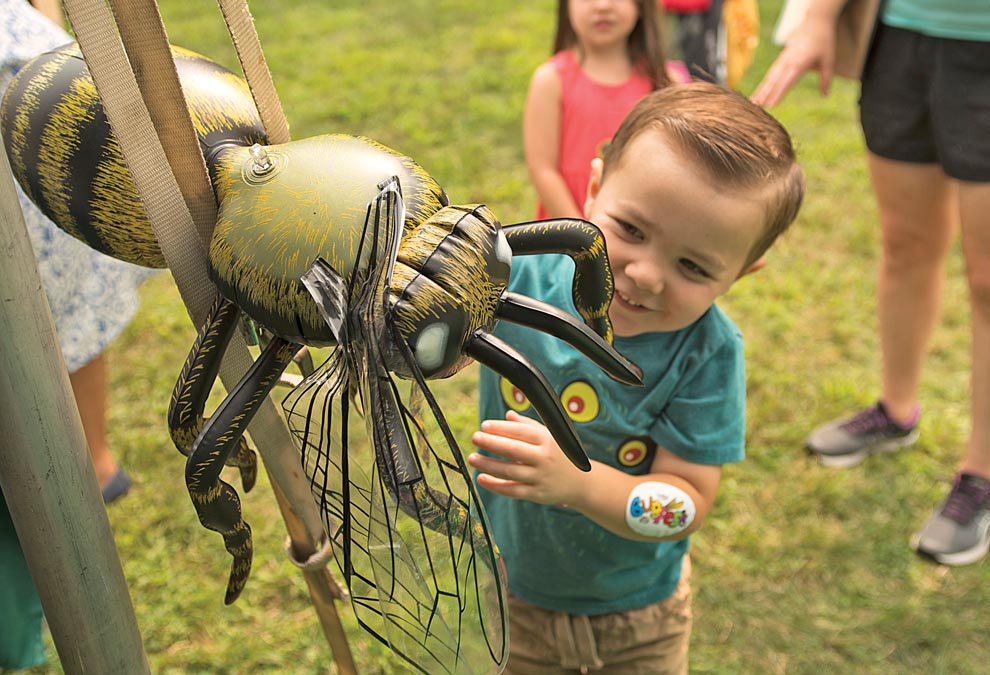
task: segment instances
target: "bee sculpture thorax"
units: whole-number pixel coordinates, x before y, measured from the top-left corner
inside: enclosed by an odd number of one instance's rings
[[[377,198],[379,182],[398,175],[406,208],[405,234],[447,205],[447,197],[436,181],[411,159],[367,138],[330,134],[258,149],[239,147],[224,151],[214,164],[214,184],[219,203],[218,217],[209,252],[210,274],[222,294],[271,331],[286,339],[313,345],[332,344],[335,339],[301,280],[316,259],[322,259],[345,279],[366,268],[370,249],[362,249],[368,205]]]
[[[223,295],[282,338],[310,344],[331,344],[334,338],[300,279],[319,257],[346,279],[366,268],[371,249],[361,247],[367,213],[366,207],[377,195],[377,183],[398,175],[405,203],[405,223],[390,289],[391,309],[396,328],[413,349],[425,377],[448,377],[472,360],[462,353],[463,342],[477,330],[490,330],[494,324],[495,306],[507,286],[512,253],[496,217],[485,206],[449,206],[441,187],[412,160],[368,139],[342,135],[326,135],[262,149],[238,148],[224,153],[216,166],[216,191],[221,204],[209,254],[211,276]]]

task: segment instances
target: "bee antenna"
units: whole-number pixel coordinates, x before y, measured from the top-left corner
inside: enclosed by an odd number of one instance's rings
[[[529,400],[568,459],[581,470],[589,471],[591,467],[587,454],[562,405],[545,376],[530,362],[516,350],[500,339],[483,331],[476,331],[464,348],[467,354],[507,379],[520,389]]]
[[[568,343],[590,359],[612,378],[625,384],[642,386],[642,372],[640,368],[620,354],[600,336],[583,322],[572,315],[550,304],[514,292],[506,292],[502,296],[495,312],[497,316],[513,323],[535,329],[558,338]]]

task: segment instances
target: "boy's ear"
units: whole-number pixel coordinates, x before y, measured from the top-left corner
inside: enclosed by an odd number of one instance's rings
[[[587,192],[583,212],[587,219],[587,214],[591,213],[593,204],[601,188],[601,182],[603,170],[603,161],[599,156],[591,160],[591,172],[587,188]]]
[[[765,256],[761,256],[748,267],[741,272],[737,278],[737,280],[762,269],[767,265],[767,261]]]

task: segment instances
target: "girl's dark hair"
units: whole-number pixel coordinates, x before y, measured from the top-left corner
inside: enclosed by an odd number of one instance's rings
[[[639,18],[628,39],[628,47],[630,59],[634,66],[652,82],[654,89],[659,89],[670,83],[666,70],[660,19],[662,14],[658,9],[656,0],[635,0],[639,11]],[[557,27],[552,54],[574,47],[579,47],[576,35],[571,24],[568,8],[568,0],[558,0]]]

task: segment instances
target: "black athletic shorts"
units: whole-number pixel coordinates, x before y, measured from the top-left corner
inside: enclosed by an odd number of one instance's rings
[[[863,73],[860,106],[861,121],[867,146],[874,154],[889,159],[914,163],[939,164],[948,176],[965,181],[990,182],[990,42],[937,38],[880,24]]]

